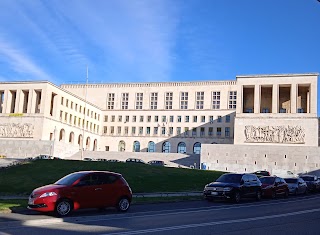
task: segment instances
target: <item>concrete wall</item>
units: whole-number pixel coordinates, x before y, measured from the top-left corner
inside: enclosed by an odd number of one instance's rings
[[[279,146],[251,145],[216,145],[212,144],[210,145],[204,144],[202,147],[200,162],[206,165],[208,170],[217,170],[235,172],[251,172],[259,170],[267,170],[271,172],[281,169],[284,170],[289,170],[297,174],[301,173],[312,172],[320,175],[320,147]]]

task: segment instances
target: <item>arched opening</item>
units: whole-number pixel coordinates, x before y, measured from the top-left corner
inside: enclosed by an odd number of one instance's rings
[[[186,153],[186,144],[184,142],[180,142],[177,147],[177,152],[180,153]]]
[[[86,150],[89,150],[90,148],[90,137],[87,137],[86,142]]]
[[[133,146],[133,152],[140,152],[140,142],[138,141],[134,141]]]
[[[155,143],[152,141],[151,140],[148,144],[148,152],[155,152]]]
[[[97,139],[95,139],[93,143],[93,151],[97,151]]]
[[[81,134],[80,134],[78,138],[78,141],[79,149],[82,149],[83,145],[83,138]]]
[[[201,143],[197,142],[196,142],[193,147],[193,153],[196,154],[200,154],[201,152]]]
[[[71,132],[69,136],[69,143],[72,143],[73,145],[74,141],[74,132]]]
[[[162,152],[165,153],[170,153],[170,148],[171,146],[169,142],[167,141],[163,143],[162,148]]]
[[[66,130],[62,129],[60,131],[59,137],[59,141],[64,141],[65,139],[65,131]]]
[[[120,152],[124,152],[125,150],[125,146],[126,148],[125,143],[122,139],[120,142],[119,140],[118,151]]]

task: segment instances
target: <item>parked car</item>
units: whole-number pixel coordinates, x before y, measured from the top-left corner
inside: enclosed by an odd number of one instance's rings
[[[299,177],[302,178],[306,183],[309,191],[314,192],[319,192],[320,190],[320,180],[317,176],[313,175],[303,175]]]
[[[156,160],[151,160],[153,161],[149,161],[148,164],[156,166],[165,166],[165,165],[164,161]]]
[[[256,171],[252,173],[256,175],[259,177],[267,176],[271,176],[270,172],[266,171]]]
[[[308,191],[306,182],[301,178],[285,178],[285,180],[288,185],[289,189],[289,193],[292,194],[296,195],[299,194],[306,194]]]
[[[289,193],[289,190],[288,185],[284,179],[279,177],[271,176],[264,176],[266,177],[261,177],[260,180],[262,184],[262,196],[267,197],[275,198],[279,195],[281,195],[285,197],[288,197]]]
[[[108,162],[121,162],[119,160],[115,159],[109,159]]]
[[[132,197],[132,192],[130,187],[121,174],[107,171],[82,171],[78,172],[72,173],[62,178],[53,184],[34,189],[29,197],[28,206],[29,209],[41,212],[54,212],[59,216],[66,216],[74,210],[85,208],[95,208],[116,207],[119,211],[124,212],[129,209]]]
[[[221,175],[215,182],[210,183],[206,185],[203,192],[204,198],[208,200],[212,200],[216,198],[227,199],[233,199],[236,203],[240,202],[242,197],[253,197],[260,201],[262,190],[261,183],[258,177],[254,174],[244,174],[229,173]]]
[[[273,175],[283,178],[295,178],[299,177],[298,175],[293,173],[292,171],[288,170],[287,170],[276,169],[272,171],[272,175]]]
[[[126,163],[135,163],[146,164],[142,159],[130,158],[126,160]]]
[[[109,161],[106,159],[102,158],[98,158],[97,161]]]
[[[39,160],[40,159],[45,160],[49,160],[53,159],[53,157],[49,155],[40,155],[36,157],[35,156],[34,160]]]
[[[96,159],[87,157],[82,159],[85,161],[96,161],[94,160]]]

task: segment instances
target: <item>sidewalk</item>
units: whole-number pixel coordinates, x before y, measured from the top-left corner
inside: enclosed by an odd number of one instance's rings
[[[139,193],[133,194],[133,198],[144,198],[161,197],[170,197],[189,196],[200,196],[203,194],[202,191],[191,191],[189,192],[165,192],[147,193]],[[28,196],[10,195],[6,196],[0,196],[0,200],[11,200],[18,199],[27,200],[28,198]]]

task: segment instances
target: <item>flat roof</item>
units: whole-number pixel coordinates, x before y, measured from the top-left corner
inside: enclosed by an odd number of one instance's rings
[[[235,77],[237,78],[249,78],[253,77],[257,78],[262,77],[290,77],[307,76],[319,76],[319,73],[315,72],[313,73],[309,73],[293,74],[262,74],[258,75],[260,74],[252,75],[239,75]]]

